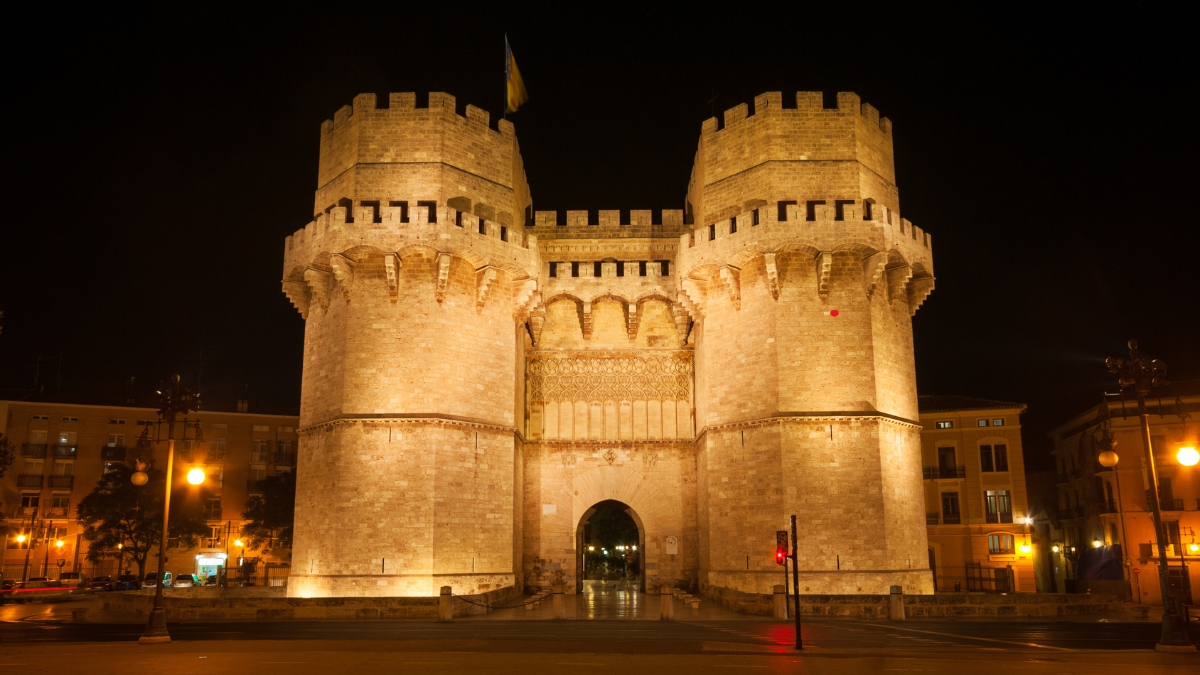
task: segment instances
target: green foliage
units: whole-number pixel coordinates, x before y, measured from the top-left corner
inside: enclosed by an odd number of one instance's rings
[[[76,510],[79,522],[84,526],[83,536],[89,543],[88,560],[94,563],[105,557],[118,556],[118,545],[122,546],[119,555],[128,556],[138,567],[140,577],[144,576],[148,554],[152,549],[156,552],[161,533],[164,491],[164,476],[162,471],[154,469],[148,471],[149,479],[146,485],[136,486],[130,482],[134,469],[120,464],[102,475],[95,488],[79,502]],[[172,489],[169,529],[170,539],[179,546],[187,548],[195,546],[200,538],[211,534],[202,506],[209,493],[201,487],[177,486]]]
[[[3,478],[7,471],[14,464],[16,450],[14,445],[10,441],[4,434],[0,434],[0,478]]]
[[[296,481],[294,473],[286,472],[263,479],[260,484],[263,494],[249,497],[243,516],[247,522],[242,529],[242,536],[248,540],[248,546],[255,548],[291,548],[295,516],[296,488]]]

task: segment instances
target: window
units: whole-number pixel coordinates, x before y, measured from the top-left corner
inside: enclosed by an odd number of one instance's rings
[[[647,275],[647,265],[646,261],[639,261],[638,266],[639,264],[639,276],[643,277]]]
[[[75,446],[77,441],[77,432],[71,431],[67,431],[63,432],[60,432],[58,436],[58,445]]]
[[[108,434],[107,447],[124,447],[124,434]]]
[[[259,481],[264,480],[267,476],[266,467],[251,467],[249,474],[249,479],[252,481]]]
[[[206,471],[207,479],[211,488],[219,490],[223,485],[223,466],[219,465],[206,467]]]
[[[76,423],[79,421],[79,417],[69,417],[65,416],[61,418],[61,422]]]
[[[993,445],[980,445],[981,469],[984,472],[1005,472],[1009,470],[1006,444],[997,444]]]
[[[219,497],[207,499],[204,506],[205,513],[205,517],[209,519],[220,519],[222,516],[221,499]],[[221,527],[213,527],[214,536],[219,540]]]
[[[593,277],[599,278],[602,277],[602,261],[595,261],[593,264]]]
[[[44,460],[26,460],[23,473],[22,475],[37,476],[41,476],[44,472]]]
[[[1004,426],[1005,422],[1005,418],[995,418],[991,420],[991,426]]]
[[[985,494],[986,502],[986,522],[991,523],[1013,523],[1010,490],[987,490]]]
[[[67,517],[69,514],[69,504],[70,498],[69,494],[56,494],[51,496],[50,503],[50,509],[47,515],[53,517]]]
[[[264,440],[254,440],[249,462],[256,464],[266,464],[268,461],[268,441]]]
[[[47,430],[30,430],[28,434],[28,444],[45,445],[47,442]]]
[[[579,262],[571,262],[571,277],[579,277]]]
[[[278,441],[276,447],[276,456],[275,460],[276,464],[285,465],[291,465],[294,461],[294,455],[292,449],[292,441]]]
[[[31,493],[27,493],[21,495],[21,507],[23,511],[26,509],[36,509],[40,503],[40,495]]]
[[[941,494],[942,504],[943,524],[960,524],[959,497],[958,492],[945,492]]]
[[[226,454],[226,438],[214,438],[209,444],[208,461],[224,461]]]
[[[219,548],[223,546],[223,535],[224,525],[215,525],[210,527],[210,535],[207,539],[207,548]],[[220,508],[218,503],[217,511],[219,515]]]
[[[557,270],[558,262],[549,262],[549,275],[552,279],[557,277]]]
[[[1014,535],[998,533],[988,535],[988,546],[990,554],[1011,554],[1015,553],[1015,546]]]
[[[176,451],[179,461],[188,462],[194,461],[194,457],[195,441],[187,440],[176,442]]]
[[[937,449],[938,455],[938,466],[940,471],[955,471],[956,467],[956,452],[954,447],[940,447]]]
[[[58,476],[73,476],[73,462],[66,462],[56,461],[53,466],[53,475]]]
[[[1166,537],[1170,545],[1174,547],[1174,555],[1180,555],[1182,542],[1181,537],[1180,525],[1178,521],[1165,521],[1163,524],[1166,531]]]
[[[111,425],[123,425],[126,423],[125,419],[110,419],[108,423]]]
[[[709,241],[715,240],[716,236],[715,224],[710,224],[708,227],[708,237]]]
[[[32,415],[31,418],[32,421],[49,421],[49,415]]]
[[[103,473],[111,473],[117,471],[124,464],[120,462],[105,462],[103,468]]]
[[[735,217],[731,217],[730,222],[730,234],[733,234],[737,232],[737,220],[736,215]]]
[[[937,429],[948,429],[953,428],[953,421],[939,421],[934,424]]]
[[[760,224],[760,213],[758,208],[755,208],[752,213],[752,226],[756,226]]]
[[[989,420],[987,419],[978,419],[977,422],[977,426],[980,427],[985,427],[989,426]]]

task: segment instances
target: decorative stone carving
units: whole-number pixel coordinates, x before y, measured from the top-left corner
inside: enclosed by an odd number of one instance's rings
[[[283,289],[290,302],[296,307],[301,314],[302,318],[307,319],[312,294],[307,283],[302,281],[283,281]]]
[[[327,310],[329,305],[329,286],[332,280],[332,276],[329,272],[315,268],[310,268],[304,271],[304,277],[309,287],[312,298],[316,300],[318,304],[323,310]]]
[[[660,354],[631,354],[593,355],[586,353],[555,352],[529,353],[527,360],[527,376],[530,402],[591,400],[691,400],[693,364],[691,351],[665,351]]]
[[[766,253],[764,256],[764,265],[766,276],[768,289],[773,299],[778,300],[779,294],[779,289],[778,272],[775,253]]]
[[[728,292],[731,301],[736,309],[740,310],[740,269],[730,266],[725,266],[720,268],[719,275]]]
[[[887,252],[879,252],[865,258],[863,262],[863,268],[866,294],[868,298],[872,296],[875,290],[882,280],[885,272],[888,256]]]
[[[402,264],[401,259],[397,253],[388,253],[384,255],[384,265],[385,275],[388,287],[390,300],[395,303],[398,298],[398,277]]]
[[[827,252],[818,253],[815,259],[816,263],[816,271],[818,291],[819,296],[823,298],[827,296],[829,291],[833,257],[831,252]]]
[[[486,301],[487,297],[497,278],[497,269],[488,265],[476,271],[476,306],[477,310],[482,310]]]
[[[333,255],[330,259],[330,265],[334,277],[338,286],[347,300],[350,300],[351,294],[351,285],[353,281],[354,272],[356,264],[353,260],[340,255]]]
[[[911,266],[904,264],[901,264],[887,269],[888,297],[889,301],[899,299],[905,297],[909,280],[913,277],[913,272]]]

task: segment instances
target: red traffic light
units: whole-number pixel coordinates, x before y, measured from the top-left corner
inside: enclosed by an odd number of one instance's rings
[[[786,531],[777,531],[776,536],[776,540],[775,561],[777,565],[785,565],[788,557],[788,535]]]
[[[787,552],[782,549],[778,549],[775,553],[775,560],[776,564],[781,565],[785,565],[787,558]]]

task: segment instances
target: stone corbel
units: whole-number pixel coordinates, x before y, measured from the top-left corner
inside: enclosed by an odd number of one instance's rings
[[[584,340],[590,339],[592,332],[592,303],[588,301],[581,302],[581,329]]]
[[[866,294],[868,298],[872,297],[875,290],[883,279],[889,254],[885,252],[878,252],[864,259],[863,264],[863,270],[866,289]]]
[[[821,252],[815,257],[818,295],[823,298],[828,295],[831,275],[833,258],[832,252]]]
[[[907,291],[908,299],[910,310],[910,315],[914,315],[934,288],[934,277],[930,276],[913,277],[908,284]]]
[[[444,301],[449,281],[449,275],[451,255],[447,253],[440,253],[437,257],[436,296],[436,300],[440,303]]]
[[[353,279],[355,267],[355,261],[340,255],[333,255],[330,259],[330,265],[337,284],[341,289],[346,299],[349,300],[351,296],[351,286]]]
[[[402,264],[400,256],[396,253],[388,253],[384,255],[384,265],[386,280],[389,292],[389,297],[392,302],[396,302],[398,298],[398,279]]]
[[[327,271],[314,268],[308,268],[304,273],[305,280],[309,286],[311,298],[316,300],[322,310],[328,310],[329,304],[329,287],[332,280],[332,275]]]
[[[529,278],[514,282],[515,288],[514,314],[518,321],[524,320],[532,306],[536,304],[540,299],[540,294],[537,293],[537,280]]]
[[[534,308],[530,313],[528,323],[534,346],[539,346],[543,328],[546,317],[546,311],[539,298]]]
[[[679,300],[683,303],[687,310],[695,317],[699,317],[703,315],[705,308],[705,293],[696,280],[690,279],[683,279],[680,284]]]
[[[284,281],[282,285],[284,293],[301,314],[302,318],[307,319],[312,294],[307,283],[303,281]]]
[[[778,272],[775,253],[766,253],[764,256],[764,265],[767,281],[768,289],[773,299],[777,300],[779,296],[779,291]]]
[[[888,295],[889,301],[905,297],[909,281],[913,275],[912,267],[904,263],[894,267],[888,268],[886,272],[888,288]]]
[[[482,310],[489,293],[493,287],[497,277],[497,268],[490,266],[486,266],[476,270],[476,304],[477,310]]]
[[[681,347],[686,347],[690,330],[691,319],[688,309],[680,302],[671,303],[670,311],[677,330]]]
[[[638,305],[632,302],[627,304],[627,332],[629,340],[635,340],[637,335],[639,322]]]
[[[730,266],[723,266],[719,272],[719,276],[729,295],[730,300],[733,304],[736,310],[740,310],[740,269]]]

